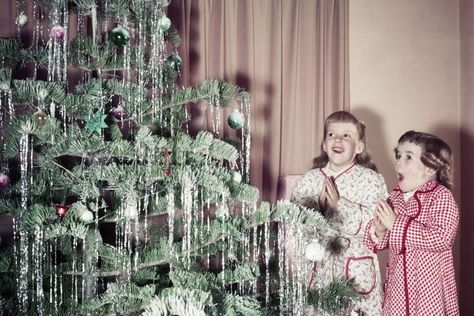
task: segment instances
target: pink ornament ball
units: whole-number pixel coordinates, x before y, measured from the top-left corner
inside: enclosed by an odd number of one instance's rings
[[[123,119],[128,113],[128,112],[125,108],[120,105],[117,106],[117,107],[113,109],[113,113],[116,119]]]
[[[5,188],[10,184],[10,180],[9,176],[3,173],[0,173],[0,188]]]
[[[56,25],[51,28],[51,36],[56,39],[62,39],[64,37],[65,31],[63,26],[59,25]]]

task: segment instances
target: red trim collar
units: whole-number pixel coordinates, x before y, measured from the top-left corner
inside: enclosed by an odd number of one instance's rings
[[[435,190],[441,184],[435,180],[430,180],[421,186],[415,191],[414,195],[419,194],[429,193]],[[399,185],[398,185],[392,190],[401,194],[405,193],[400,189]]]
[[[344,174],[353,168],[356,164],[354,163],[341,172],[334,177],[334,181],[336,179],[343,174]],[[329,177],[324,171],[323,168],[319,168],[322,173],[326,178]],[[325,168],[327,165],[324,167]]]

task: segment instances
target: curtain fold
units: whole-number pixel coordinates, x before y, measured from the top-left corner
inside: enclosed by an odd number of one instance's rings
[[[325,117],[335,110],[348,109],[349,104],[348,71],[348,0],[173,0],[168,9],[168,14],[182,37],[183,43],[179,51],[183,60],[182,81],[184,86],[199,85],[204,79],[221,78],[248,90],[252,98],[251,183],[260,189],[262,200],[276,201],[278,176],[301,173],[311,167],[313,158],[319,154],[322,135],[322,124]],[[239,133],[226,126],[227,116],[233,108],[219,110],[219,115],[203,106],[191,105],[190,110],[192,118],[189,130],[212,129],[212,119],[217,117],[219,121],[219,132],[222,137],[238,137]]]

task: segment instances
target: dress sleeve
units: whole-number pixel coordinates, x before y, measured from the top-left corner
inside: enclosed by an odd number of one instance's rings
[[[459,220],[458,208],[450,191],[446,190],[441,190],[432,194],[438,194],[432,201],[427,210],[429,213],[429,218],[426,223],[422,223],[406,215],[400,214],[395,221],[391,232],[390,247],[400,252],[407,250],[418,250],[434,252],[443,252],[452,248],[456,234]]]
[[[322,181],[318,181],[317,177],[313,174],[315,173],[311,171],[303,175],[300,179],[299,178],[292,189],[290,201],[294,203],[299,204],[308,208],[316,211],[320,211],[318,200],[319,199],[322,183]]]
[[[369,221],[369,222],[365,229],[364,236],[364,244],[374,253],[388,248],[388,242],[390,237],[390,233],[389,231],[385,232],[384,236],[380,237],[380,238],[376,236],[375,231],[375,227],[373,223],[373,219]]]
[[[373,217],[373,213],[378,202],[383,199],[386,199],[387,195],[386,185],[381,174],[375,174],[360,180],[357,190],[362,190],[364,193],[360,202],[361,203],[350,201],[343,197],[340,198],[337,206],[337,210],[331,214],[331,226],[335,229],[346,234],[363,237],[365,229],[369,222]]]

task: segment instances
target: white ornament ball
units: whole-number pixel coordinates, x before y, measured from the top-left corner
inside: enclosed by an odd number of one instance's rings
[[[94,216],[92,212],[88,210],[84,210],[80,215],[79,217],[81,221],[86,222],[90,222],[94,220]]]
[[[242,179],[242,175],[238,172],[236,172],[236,171],[232,173],[232,181],[236,183],[241,183]]]
[[[308,243],[305,250],[305,256],[307,260],[312,261],[320,261],[324,258],[325,254],[325,250],[324,248],[317,239],[314,239]]]
[[[171,21],[167,16],[163,15],[158,21],[159,27],[162,31],[166,31],[170,28],[171,24]]]
[[[17,24],[21,27],[23,28],[24,27],[28,24],[29,21],[27,15],[26,15],[24,13],[20,14],[17,18]]]
[[[244,117],[245,116],[236,109],[228,116],[228,124],[231,128],[235,129],[239,129],[243,127],[245,121]]]

